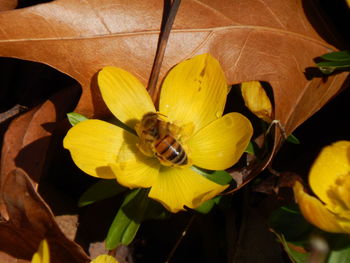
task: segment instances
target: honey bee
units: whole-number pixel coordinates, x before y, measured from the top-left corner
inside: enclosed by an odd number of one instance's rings
[[[175,126],[171,123],[161,119],[159,113],[149,112],[144,115],[140,123],[137,124],[135,128],[140,140],[138,144],[138,148],[142,151],[141,152],[148,156],[156,156],[161,163],[166,166],[184,166],[188,164],[188,158],[186,153],[182,145],[178,142],[177,137],[173,131]]]

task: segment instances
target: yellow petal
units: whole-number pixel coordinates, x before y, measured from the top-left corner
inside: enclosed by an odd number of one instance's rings
[[[350,141],[340,141],[324,148],[323,148],[321,152],[314,163],[311,169],[309,176],[309,183],[311,188],[314,192],[324,203],[328,204],[332,203],[329,193],[330,188],[336,184],[336,180],[341,176],[350,174]]]
[[[139,187],[146,188],[151,187],[158,176],[159,172],[160,165],[159,161],[155,158],[148,157],[141,153],[137,147],[138,138],[130,134],[124,137],[124,142],[119,152],[119,156],[116,163],[111,163],[110,166],[115,175],[117,180],[120,184],[130,188],[135,188]]]
[[[109,255],[100,255],[97,257],[92,261],[89,263],[118,263],[118,261],[113,257]]]
[[[145,113],[150,112],[155,112],[155,108],[151,99],[147,91],[140,81],[130,73],[122,69],[114,67],[105,67],[98,73],[98,82],[104,102],[113,114],[121,121],[134,128],[135,120],[140,120]]]
[[[190,168],[184,168],[162,167],[159,175],[157,179],[154,183],[149,194],[149,197],[155,199],[161,203],[170,211],[174,213],[184,209],[184,206],[191,208],[195,208],[199,206],[204,202],[214,197],[226,189],[228,185],[223,186],[215,183],[207,179],[195,172]]]
[[[304,192],[303,186],[298,182],[296,182],[293,188],[295,198],[297,202],[304,217],[311,223],[321,229],[328,232],[339,233],[344,232],[344,229],[338,224],[337,217],[332,213],[316,198],[311,196]]]
[[[69,150],[73,160],[78,167],[86,173],[92,176],[103,178],[116,178],[108,165],[110,163],[115,163],[124,139],[124,135],[126,131],[116,126],[106,122],[98,120],[87,120],[77,124],[68,131],[63,143],[65,148]]]
[[[160,97],[159,111],[163,114],[169,117],[170,121],[177,122],[178,126],[193,122],[196,131],[203,127],[214,120],[222,116],[228,90],[228,88],[224,73],[221,68],[219,62],[209,54],[203,54],[182,62],[175,66],[167,75],[162,86]]]
[[[243,98],[245,102],[245,104],[249,109],[251,111],[258,117],[262,119],[267,122],[271,122],[272,120],[272,106],[269,98],[266,93],[264,89],[261,85],[259,81],[251,81],[247,82],[243,82],[241,85],[241,90]]]
[[[230,113],[225,115],[221,118],[211,123],[202,129],[187,142],[187,145],[190,150],[190,158],[194,165],[211,170],[223,170],[229,168],[238,161],[246,148],[251,138],[253,131],[250,121],[245,117],[238,113]]]
[[[37,252],[33,255],[31,263],[50,263],[50,256],[49,247],[47,242],[44,238],[44,240],[42,240],[40,244]]]

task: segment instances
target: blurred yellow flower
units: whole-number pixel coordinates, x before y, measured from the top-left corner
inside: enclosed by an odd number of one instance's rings
[[[37,252],[33,255],[31,263],[50,263],[50,258],[49,247],[48,243],[45,238],[44,240],[42,240],[40,244]],[[100,255],[90,262],[92,263],[119,263],[114,257],[107,255]]]
[[[269,123],[272,122],[272,106],[269,98],[266,93],[266,92],[259,81],[250,81],[241,83],[241,91],[245,104],[249,110],[261,119]]]
[[[42,240],[40,244],[37,252],[33,255],[31,263],[50,263],[50,255],[48,243],[45,239],[43,240]]]
[[[178,212],[186,207],[195,208],[223,191],[229,185],[220,185],[209,180],[191,169],[191,164],[209,170],[223,170],[229,168],[238,161],[249,142],[253,131],[250,121],[239,113],[229,113],[223,116],[228,90],[226,79],[218,61],[208,54],[203,54],[180,63],[171,70],[163,81],[160,96],[158,112],[147,91],[140,81],[131,74],[119,68],[105,67],[98,73],[98,82],[103,99],[110,110],[118,119],[136,131],[138,135],[131,133],[112,124],[98,120],[87,120],[79,123],[70,129],[64,140],[64,147],[69,150],[76,165],[89,175],[101,178],[116,178],[119,183],[130,188],[150,188],[149,197],[159,201],[171,212]],[[164,133],[170,135],[161,137],[156,146],[151,139]]]
[[[95,258],[95,259],[90,262],[91,263],[118,263],[118,261],[113,257],[109,255],[99,255],[99,256]]]
[[[305,192],[301,183],[297,182],[294,186],[294,195],[302,213],[308,221],[324,231],[336,233],[350,233],[350,141],[339,141],[329,146],[323,148],[312,167],[309,176],[309,183],[312,190],[319,199],[315,198]]]

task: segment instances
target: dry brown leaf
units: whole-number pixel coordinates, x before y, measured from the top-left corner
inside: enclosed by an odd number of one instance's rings
[[[306,68],[314,67],[313,59],[335,48],[322,39],[310,23],[309,18],[322,34],[330,34],[327,28],[322,26],[323,18],[318,17],[317,10],[310,5],[311,1],[248,0],[244,1],[220,0],[188,0],[182,2],[169,42],[164,59],[161,77],[172,67],[180,61],[202,53],[209,52],[220,61],[230,84],[253,80],[268,81],[273,88],[275,103],[275,118],[281,122],[288,134],[313,114],[338,92],[346,76],[342,74],[323,79],[318,77],[307,79],[305,75]],[[77,111],[88,116],[101,116],[108,113],[96,85],[96,74],[103,66],[110,65],[121,67],[133,73],[145,84],[148,80],[155,52],[163,10],[163,1],[119,0],[57,0],[44,4],[0,13],[0,56],[12,57],[45,63],[78,80],[83,88],[82,96],[77,107]],[[1,241],[7,242],[4,247],[7,254],[13,255],[16,245],[21,237],[20,252],[16,257],[28,259],[45,233],[52,231],[60,237],[61,243],[54,250],[60,247],[64,255],[78,255],[76,262],[84,262],[87,257],[74,245],[72,251],[69,245],[73,243],[64,239],[44,202],[39,200],[24,172],[10,173],[17,167],[22,167],[36,183],[43,172],[51,133],[43,123],[58,121],[59,117],[55,113],[63,114],[65,110],[56,110],[52,103],[48,102],[40,107],[36,108],[14,121],[7,132],[2,152],[0,185],[4,188],[2,205],[0,212],[10,222],[23,219],[29,220],[28,231],[34,235],[33,240],[26,240],[19,230],[20,224],[0,224]],[[25,214],[32,211],[25,208],[26,203],[44,214]],[[52,226],[42,225],[37,215],[44,215],[43,220]],[[279,144],[279,134],[276,135],[276,149]],[[28,192],[32,198],[21,198]],[[308,10],[310,17],[306,17],[304,10]],[[27,157],[34,155],[36,162]],[[73,262],[68,259],[60,262]],[[266,165],[262,164],[257,171]],[[0,3],[0,9],[5,6]],[[24,240],[30,243],[25,245]]]
[[[71,99],[68,104],[66,99],[76,97],[80,89],[74,88],[63,89],[41,105],[36,107],[17,118],[11,123],[5,134],[1,156],[0,183],[1,194],[0,201],[0,218],[5,222],[0,222],[0,240],[7,245],[0,244],[4,262],[7,257],[22,258],[27,258],[34,253],[34,245],[37,246],[39,242],[44,236],[53,235],[47,238],[55,239],[59,244],[53,246],[60,246],[61,252],[54,248],[53,255],[56,258],[56,253],[71,254],[77,258],[73,261],[72,257],[64,256],[72,259],[67,261],[56,261],[59,262],[85,262],[87,257],[80,247],[73,242],[67,239],[62,233],[45,202],[38,195],[32,185],[37,189],[37,184],[41,176],[45,173],[45,169],[48,165],[50,156],[53,154],[49,147],[52,142],[52,135],[59,121],[65,118],[65,113],[73,107]],[[24,220],[26,229],[30,234],[22,229],[24,223],[16,222]],[[17,242],[21,242],[24,250],[17,248]],[[21,168],[19,174],[15,172],[17,168]],[[16,175],[21,181],[19,182],[15,180]],[[41,222],[44,226],[36,227]],[[35,213],[37,209],[41,213]],[[61,142],[59,148],[62,149]],[[28,176],[31,178],[29,182]]]
[[[9,219],[0,222],[0,234],[1,232],[0,245],[2,252],[0,256],[1,263],[3,258],[10,261],[11,257],[18,259],[30,260],[32,256],[37,249],[40,241],[44,238],[48,240],[50,247],[52,263],[72,262],[89,262],[89,259],[80,246],[66,238],[62,233],[55,221],[52,213],[45,203],[36,192],[30,178],[22,169],[17,169],[2,177],[1,193],[0,198],[8,211]]]
[[[11,123],[4,136],[3,142],[4,141],[1,154],[1,161],[0,174],[5,175],[17,167],[22,168],[31,178],[34,182],[38,182],[39,178],[44,172],[44,164],[46,159],[50,157],[48,150],[51,138],[50,137],[55,128],[56,122],[63,119],[68,109],[72,108],[72,103],[74,102],[67,103],[66,98],[72,98],[72,101],[79,91],[77,88],[72,87],[67,89],[62,90],[40,106],[34,108],[16,119]]]
[[[0,11],[2,11],[14,9],[17,7],[18,3],[18,1],[16,0],[1,0],[0,3]]]
[[[308,80],[304,74],[307,67],[314,67],[313,58],[335,49],[322,39],[310,23],[309,18],[323,35],[331,35],[316,7],[312,7],[312,1],[249,0],[245,1],[217,0],[189,0],[183,2],[179,10],[166,52],[161,74],[163,77],[169,69],[180,61],[200,53],[209,52],[220,61],[230,84],[251,80],[259,80],[269,82],[273,89],[275,101],[275,116],[285,128],[288,134],[318,110],[338,92],[345,78],[344,74],[333,76],[327,79],[315,78]],[[57,0],[49,3],[0,14],[0,23],[2,27],[0,34],[0,55],[42,62],[51,66],[71,76],[80,82],[83,87],[83,94],[77,108],[78,112],[88,115],[101,115],[107,112],[96,87],[95,73],[105,65],[114,65],[130,71],[137,76],[143,83],[147,83],[155,51],[162,15],[163,1],[153,1],[132,0],[127,2],[119,0],[90,0],[86,1],[72,0]],[[303,11],[307,10],[308,18]]]

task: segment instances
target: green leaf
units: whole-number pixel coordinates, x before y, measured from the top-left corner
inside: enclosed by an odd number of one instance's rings
[[[331,250],[327,261],[329,263],[346,263],[350,262],[350,240],[348,235],[344,235],[338,234],[333,236],[334,237],[328,239]]]
[[[287,139],[287,142],[294,144],[300,144],[300,142],[298,138],[292,134],[291,134],[287,137],[286,141]]]
[[[148,205],[150,199],[146,196],[149,194],[147,189],[137,189],[132,191],[125,197],[124,201],[118,211],[116,216],[113,221],[109,229],[106,239],[106,248],[109,250],[116,248],[118,245],[122,244],[127,245],[131,243],[135,236],[138,230],[146,212]]]
[[[285,238],[283,234],[275,233],[277,232],[272,231],[277,237],[283,246],[286,252],[293,260],[293,262],[299,263],[303,263],[307,262],[307,258],[311,255],[308,253],[303,253],[296,250],[297,247],[286,241]],[[300,250],[302,250],[301,248]]]
[[[350,60],[350,51],[348,50],[344,50],[346,51],[333,52],[322,55],[321,58],[322,58],[329,61],[339,61]]]
[[[116,180],[114,179],[109,180],[105,179],[102,179],[93,185],[87,190],[86,190],[80,198],[78,202],[78,206],[81,207],[91,204],[97,201],[103,200],[119,194],[126,190],[126,188],[118,184]]]
[[[301,241],[301,238],[307,238],[307,233],[311,232],[311,226],[304,218],[299,211],[298,205],[294,205],[284,206],[274,211],[271,215],[269,219],[269,226],[275,230],[275,232],[282,233],[287,241],[291,241],[296,240]]]
[[[172,214],[167,210],[158,202],[154,200],[150,199],[149,200],[149,201],[147,209],[144,216],[144,220],[154,219],[158,220],[167,218]]]
[[[78,113],[72,112],[67,114],[68,119],[71,125],[74,126],[78,123],[82,121],[88,120],[88,118]]]
[[[223,185],[229,184],[232,180],[232,179],[231,175],[227,172],[222,170],[217,171],[213,171],[207,170],[194,166],[190,167],[196,172],[200,174],[210,180],[218,184]]]
[[[254,146],[252,142],[249,142],[248,146],[246,147],[245,152],[249,154],[255,155],[255,150]]]
[[[295,262],[300,263],[304,263],[309,255],[308,253],[303,253],[301,252],[308,242],[311,230],[313,229],[311,225],[306,221],[301,214],[297,205],[293,204],[294,205],[284,206],[274,211],[271,215],[269,219],[269,225],[273,232],[277,237],[282,244],[285,250],[288,254]]]
[[[330,74],[334,72],[334,70],[339,69],[345,69],[350,67],[350,61],[335,61],[331,62],[323,62],[317,63],[317,65],[322,72],[322,73],[326,74]]]
[[[350,67],[350,60],[345,60],[347,61],[330,61],[316,63],[319,68],[343,68]]]
[[[313,226],[306,221],[300,213],[297,204],[293,205],[282,207],[273,212],[269,220],[269,224],[273,232],[281,242],[285,250],[295,263],[306,263],[312,253],[312,249],[310,252],[310,247],[312,243],[310,237],[317,236],[328,244],[329,250],[326,262],[329,263],[345,263],[350,262],[350,237],[346,234],[337,234],[325,232]]]
[[[198,212],[202,214],[206,214],[210,212],[213,208],[219,201],[222,197],[223,196],[217,196],[213,198],[209,200],[208,200],[200,205],[200,206],[195,209]]]

